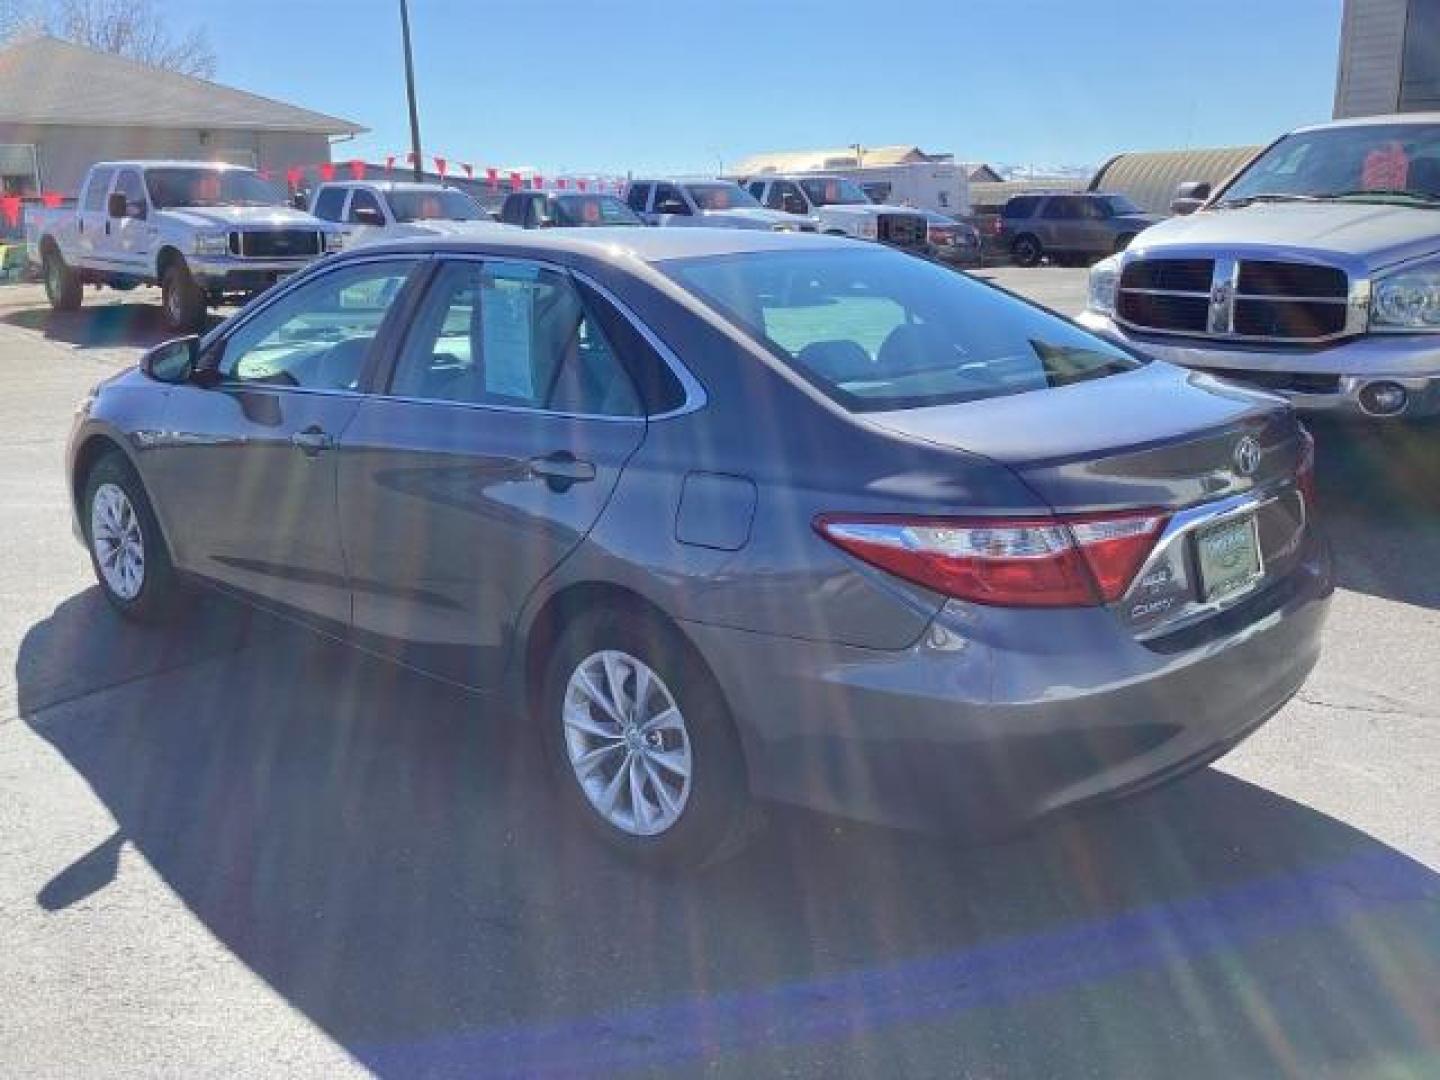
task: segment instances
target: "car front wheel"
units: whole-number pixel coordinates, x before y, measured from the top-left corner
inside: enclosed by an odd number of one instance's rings
[[[1038,239],[1031,235],[1022,235],[1014,241],[1011,252],[1014,262],[1021,267],[1034,267],[1039,265],[1044,255],[1044,250]]]
[[[753,823],[739,742],[717,686],[692,651],[674,636],[679,632],[659,619],[617,610],[604,610],[581,615],[564,631],[546,672],[542,706],[547,747],[565,802],[592,832],[624,855],[656,867],[696,868],[718,862],[741,848]]]
[[[133,469],[117,451],[104,455],[93,467],[86,481],[82,506],[82,522],[96,578],[108,601],[125,617],[143,621],[156,621],[169,611],[178,588],[176,576],[149,501]]]

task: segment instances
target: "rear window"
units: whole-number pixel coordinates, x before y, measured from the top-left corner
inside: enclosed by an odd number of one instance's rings
[[[880,248],[765,252],[672,261],[659,264],[669,276],[751,334],[756,340],[848,410],[866,412],[970,401],[1053,388],[1131,370],[1143,362],[1059,318],[1003,292],[929,262]]]
[[[616,197],[609,195],[586,194],[556,195],[553,202],[557,224],[572,226],[612,226],[617,225],[634,226],[643,224],[633,211]]]
[[[1035,197],[1017,197],[1012,199],[1004,206],[1003,217],[1027,218],[1033,215],[1036,206],[1040,200]]]

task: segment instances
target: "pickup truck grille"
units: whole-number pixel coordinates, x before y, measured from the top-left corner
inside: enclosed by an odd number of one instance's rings
[[[877,222],[877,239],[884,243],[903,248],[921,248],[927,243],[928,223],[924,216],[904,214],[881,214]]]
[[[268,231],[236,232],[230,233],[230,247],[232,254],[244,258],[270,258],[313,257],[323,252],[323,239],[321,233],[305,230],[272,230]]]
[[[1199,336],[1229,340],[1262,340],[1300,344],[1331,340],[1348,332],[1350,282],[1344,270],[1316,264],[1215,258],[1148,258],[1129,262],[1122,271],[1116,306],[1117,320],[1138,331]]]

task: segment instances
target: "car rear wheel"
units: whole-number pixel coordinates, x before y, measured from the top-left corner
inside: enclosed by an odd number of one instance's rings
[[[1031,267],[1038,266],[1044,255],[1044,250],[1039,240],[1035,236],[1027,234],[1017,238],[1012,245],[1011,254],[1015,263],[1022,267]]]
[[[545,673],[541,705],[547,751],[568,809],[614,850],[656,868],[699,868],[725,859],[742,847],[754,823],[739,742],[717,685],[696,656],[664,620],[611,608],[581,615],[564,630]]]
[[[79,275],[65,264],[63,257],[57,250],[51,249],[45,253],[43,261],[44,280],[47,300],[54,311],[72,311],[81,307],[83,291]]]
[[[81,506],[83,527],[96,578],[108,601],[125,617],[141,621],[157,621],[172,607],[179,586],[175,572],[148,498],[134,470],[116,450],[98,459],[87,477]]]
[[[162,280],[162,305],[165,321],[169,328],[180,333],[197,332],[203,329],[206,317],[206,298],[184,263],[178,261],[166,268]]]

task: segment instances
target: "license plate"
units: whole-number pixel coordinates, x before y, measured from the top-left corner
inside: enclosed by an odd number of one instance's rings
[[[1254,516],[1246,516],[1201,530],[1197,536],[1198,561],[1203,595],[1206,601],[1215,601],[1243,589],[1259,577],[1262,571],[1256,522]]]

